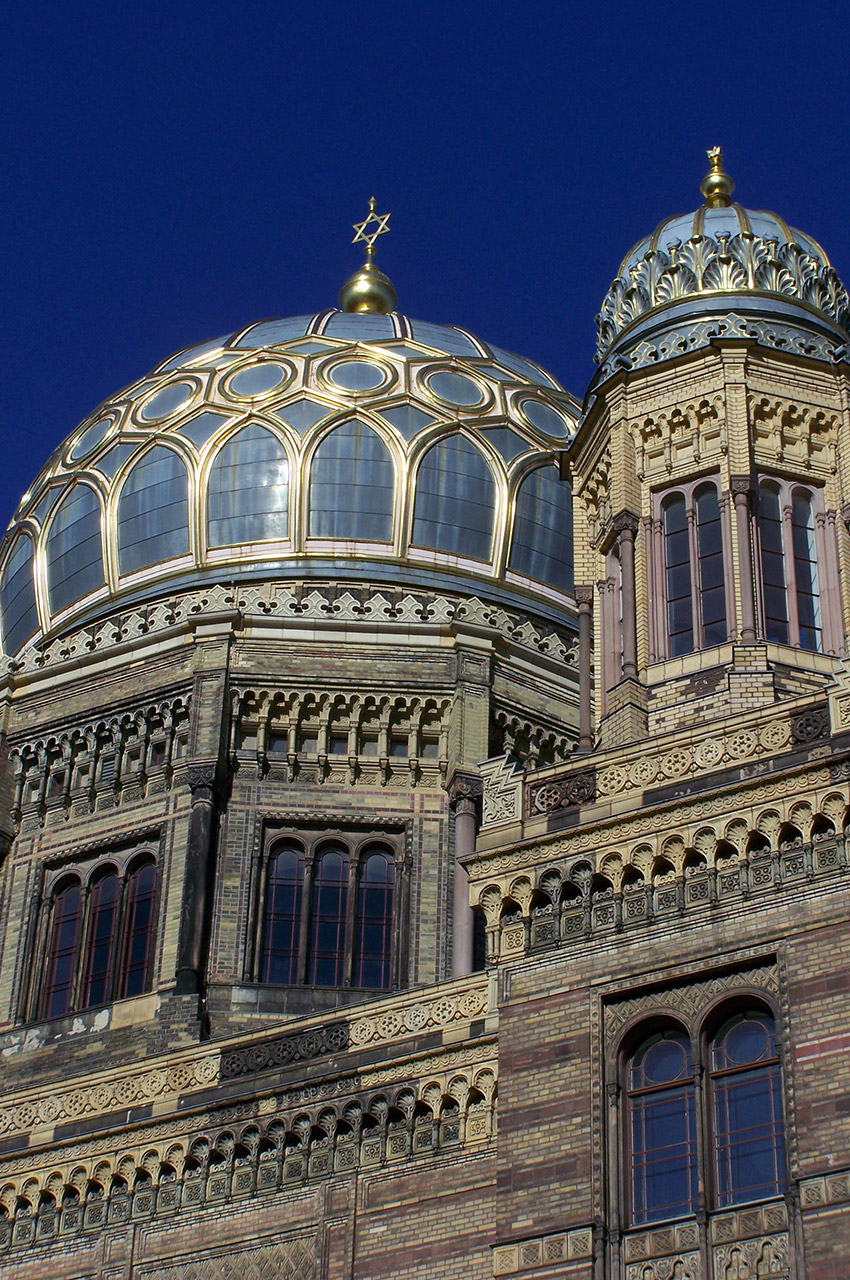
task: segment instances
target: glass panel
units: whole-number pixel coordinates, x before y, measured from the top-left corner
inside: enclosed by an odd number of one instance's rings
[[[354,962],[354,986],[376,989],[388,989],[391,981],[392,923],[393,909],[394,867],[392,857],[381,851],[371,853],[366,850],[361,861]]]
[[[139,446],[140,441],[116,444],[110,449],[93,465],[111,480],[126,460]]]
[[[391,316],[384,315],[336,312],[329,320],[323,330],[325,336],[343,339],[353,342],[364,342],[390,340],[396,336]]]
[[[342,845],[325,850],[315,865],[312,896],[307,982],[312,985],[337,986],[342,984],[344,972],[344,950],[348,892],[348,853]]]
[[[451,404],[461,406],[475,406],[481,404],[484,399],[484,393],[477,383],[470,378],[462,374],[446,371],[442,371],[431,374],[427,379],[427,385],[434,395]]]
[[[158,421],[177,411],[191,399],[195,391],[194,384],[187,382],[176,382],[165,387],[151,398],[139,412],[139,416],[146,421]]]
[[[318,403],[306,398],[302,398],[281,407],[274,415],[301,434],[334,411],[331,407]]]
[[[166,372],[199,359],[205,355],[221,349],[226,344],[229,335],[225,335],[215,340],[212,340],[183,349],[158,367],[156,372]]]
[[[212,435],[227,419],[226,415],[204,411],[179,428],[179,434],[188,438],[200,449]]]
[[[265,361],[263,363],[239,370],[230,377],[227,383],[226,390],[236,396],[244,398],[249,398],[262,396],[283,385],[293,376],[290,369],[276,363]]]
[[[123,961],[118,994],[122,998],[135,996],[143,993],[148,987],[149,960],[156,884],[156,869],[153,863],[148,863],[134,870],[127,887],[126,930]]]
[[[253,326],[240,338],[234,347],[252,349],[264,346],[271,346],[304,336],[314,317],[310,315],[261,322]]]
[[[110,873],[98,880],[91,889],[89,909],[89,931],[84,989],[81,1002],[82,1009],[108,1001],[117,919],[118,887],[118,874]]]
[[[41,1016],[49,1018],[62,1016],[71,1010],[81,919],[81,885],[75,882],[58,894],[54,900],[47,954]]]
[[[5,652],[10,655],[16,653],[37,630],[39,625],[36,605],[33,572],[33,543],[28,535],[20,533],[4,568],[0,588],[0,603],[2,607],[3,643]]]
[[[699,489],[695,498],[699,568],[700,602],[703,633],[703,645],[708,646],[725,642],[727,638],[725,580],[722,546],[722,533],[720,511],[716,488],[712,485]]]
[[[542,386],[560,390],[559,384],[543,370],[524,358],[494,346],[491,350],[495,358],[503,365],[517,372],[523,379]]]
[[[380,386],[387,380],[385,372],[376,365],[366,361],[356,360],[350,360],[334,366],[327,371],[327,377],[336,385],[346,390],[357,391],[371,390]]]
[[[69,457],[75,461],[86,457],[105,437],[112,425],[112,418],[106,416],[91,425],[73,447],[70,452]]]
[[[690,1047],[687,1037],[680,1032],[667,1032],[650,1038],[635,1054],[629,1068],[629,1137],[631,1153],[631,1220],[638,1225],[691,1213],[696,1209],[697,1195],[696,1125]]]
[[[485,430],[486,437],[496,447],[508,463],[515,458],[528,451],[532,448],[528,441],[512,430],[505,428],[495,428]]]
[[[299,846],[292,845],[282,849],[270,860],[267,877],[261,977],[262,982],[293,985],[298,981],[298,959],[303,886],[303,856]]]
[[[444,353],[464,356],[468,355],[477,356],[484,354],[468,336],[453,328],[424,322],[412,321],[411,326],[414,340],[422,343]]]
[[[391,541],[394,493],[394,472],[388,449],[371,428],[356,420],[347,423],[331,432],[320,444],[314,456],[310,482],[309,537],[385,542]]]
[[[760,541],[765,633],[767,639],[780,643],[788,643],[789,637],[783,538],[779,492],[774,486],[762,484],[759,489],[759,507],[758,524]]]
[[[42,525],[46,518],[62,491],[62,484],[48,489],[43,495],[36,506],[32,509],[32,516]]]
[[[208,527],[209,545],[213,547],[288,538],[288,488],[289,466],[285,448],[269,431],[256,424],[250,424],[228,440],[216,456],[209,478],[209,516]]]
[[[50,612],[57,613],[104,584],[105,580],[101,536],[101,509],[97,494],[87,485],[75,484],[57,509],[50,526],[46,542],[46,556]]]
[[[424,456],[417,473],[412,542],[416,545],[485,561],[490,559],[496,495],[494,479],[487,463],[477,448],[463,436],[453,435],[437,443]]]
[[[381,415],[391,423],[408,441],[422,429],[434,423],[435,418],[410,405],[402,405],[388,409],[381,409]]]
[[[570,424],[563,416],[550,406],[540,401],[528,399],[521,402],[521,409],[523,414],[534,427],[549,435],[563,438],[569,435],[574,428],[574,424]]]
[[[541,581],[569,593],[573,586],[572,507],[570,486],[559,480],[555,467],[549,466],[534,470],[522,483],[517,496],[515,527],[508,566],[516,572]]]
[[[810,495],[797,489],[793,494],[792,509],[792,536],[794,552],[795,586],[799,625],[799,642],[801,647],[816,651],[822,650],[822,630],[818,583],[814,520]]]
[[[666,499],[663,505],[663,518],[666,570],[668,634],[671,656],[676,656],[693,651],[694,645],[691,587],[690,549],[685,499],[680,493]]]
[[[721,1030],[712,1046],[714,1138],[718,1205],[723,1207],[782,1194],[785,1186],[785,1158],[779,1065],[777,1061],[772,1018],[759,1013],[748,1013],[735,1019]]]
[[[188,479],[184,463],[175,452],[158,444],[146,453],[132,469],[122,489],[118,506],[118,533],[120,573],[127,574],[189,552],[188,503]]]

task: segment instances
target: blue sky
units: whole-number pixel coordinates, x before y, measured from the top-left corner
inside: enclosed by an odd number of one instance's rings
[[[850,160],[847,8],[827,2],[805,8],[787,3],[737,5],[492,3],[394,5],[221,3],[90,3],[15,6],[4,18],[5,53],[0,80],[3,365],[0,392],[5,464],[0,475],[0,518],[4,523],[49,452],[103,399],[181,346],[226,333],[262,317],[310,312],[333,304],[343,279],[361,262],[349,225],[365,216],[370,194],[394,215],[377,260],[396,283],[400,308],[415,318],[461,324],[497,344],[537,358],[580,397],[593,373],[594,315],[625,251],[663,217],[697,206],[707,147],[721,143],[742,204],[774,210],[821,241],[845,281],[850,281]]]

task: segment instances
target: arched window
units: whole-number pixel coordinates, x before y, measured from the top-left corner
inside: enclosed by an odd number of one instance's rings
[[[309,537],[319,538],[390,542],[392,538],[394,499],[394,470],[388,449],[379,436],[365,423],[354,420],[335,429],[321,441],[314,456],[310,480]]]
[[[79,483],[74,485],[59,505],[51,522],[46,541],[46,558],[50,608],[53,613],[59,612],[104,584],[105,579],[101,538],[101,508],[97,494],[87,485]]]
[[[536,579],[564,591],[572,591],[573,582],[572,506],[570,486],[560,479],[553,465],[533,470],[521,483],[516,497],[516,513],[509,563],[509,568],[522,575]]]
[[[392,856],[384,850],[367,847],[360,860],[354,955],[353,985],[373,989],[385,989],[390,986],[391,970],[394,870]]]
[[[310,985],[333,986],[342,985],[344,976],[345,940],[348,898],[348,875],[349,859],[347,849],[341,845],[326,846],[320,851],[314,870],[312,891],[307,980]]]
[[[734,1016],[721,1026],[710,1045],[710,1083],[712,1102],[715,1192],[717,1207],[724,1207],[779,1195],[785,1189],[785,1157],[780,1068],[776,1045],[773,1019],[767,1013],[752,1010]]]
[[[127,574],[188,553],[190,548],[188,514],[188,479],[185,464],[175,451],[164,446],[158,445],[147,451],[133,467],[123,486],[118,505],[118,538],[120,573]]]
[[[156,883],[156,870],[153,862],[145,862],[134,869],[128,878],[126,889],[125,934],[124,952],[118,987],[118,995],[123,998],[140,994],[147,989]]]
[[[304,871],[303,850],[293,842],[288,842],[275,852],[269,862],[267,870],[261,982],[294,985],[298,980],[299,941],[301,920]]]
[[[17,652],[37,630],[39,625],[35,594],[33,571],[34,550],[31,538],[25,533],[20,533],[16,539],[3,571],[0,587],[0,605],[2,613],[3,646],[6,653],[11,655]]]
[[[108,999],[114,957],[118,908],[119,882],[117,872],[108,868],[91,886],[89,900],[89,921],[84,980],[80,1006],[86,1007],[103,1003]]]
[[[687,1215],[695,1210],[697,1202],[698,1171],[694,1076],[689,1036],[677,1028],[652,1034],[641,1043],[630,1059],[627,1070],[628,1139],[630,1160],[630,1217],[634,1226]]]
[[[71,1010],[78,964],[78,956],[82,915],[82,892],[80,882],[75,880],[65,884],[53,898],[45,963],[44,980],[40,1014],[47,1018],[62,1016]]]
[[[669,495],[661,503],[663,538],[668,656],[674,657],[727,640],[727,614],[721,514],[716,486],[711,482]]]
[[[462,435],[452,435],[431,447],[422,460],[417,473],[412,541],[414,545],[483,561],[491,559],[496,492],[494,477],[488,464],[478,449]]]
[[[122,871],[111,863],[93,869],[85,893],[79,878],[59,880],[50,901],[42,964],[37,966],[32,998],[23,1000],[33,1016],[51,1018],[140,994],[148,989],[156,887],[156,867],[149,855],[133,862]]]
[[[813,494],[809,490],[776,480],[762,480],[759,486],[758,524],[761,579],[762,623],[766,639],[815,651],[823,651],[823,629],[818,572],[817,542]]]
[[[288,538],[289,465],[285,448],[271,432],[255,423],[251,423],[229,439],[219,452],[210,472],[208,492],[209,497],[208,534],[210,548]]]

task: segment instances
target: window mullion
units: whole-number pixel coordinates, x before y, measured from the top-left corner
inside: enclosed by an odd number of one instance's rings
[[[298,965],[296,979],[299,985],[307,982],[308,945],[311,927],[311,915],[315,866],[315,854],[313,849],[305,850],[304,861],[304,874],[299,932]]]

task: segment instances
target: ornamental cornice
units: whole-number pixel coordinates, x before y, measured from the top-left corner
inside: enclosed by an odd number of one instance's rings
[[[765,298],[790,298],[843,327],[847,326],[850,299],[835,270],[793,242],[781,244],[746,231],[737,235],[693,236],[682,243],[673,242],[668,249],[653,248],[624,275],[614,279],[597,317],[597,360],[600,364],[620,335],[645,316],[689,299],[714,295],[743,294]],[[745,333],[733,335],[728,332],[718,336],[752,336]]]

